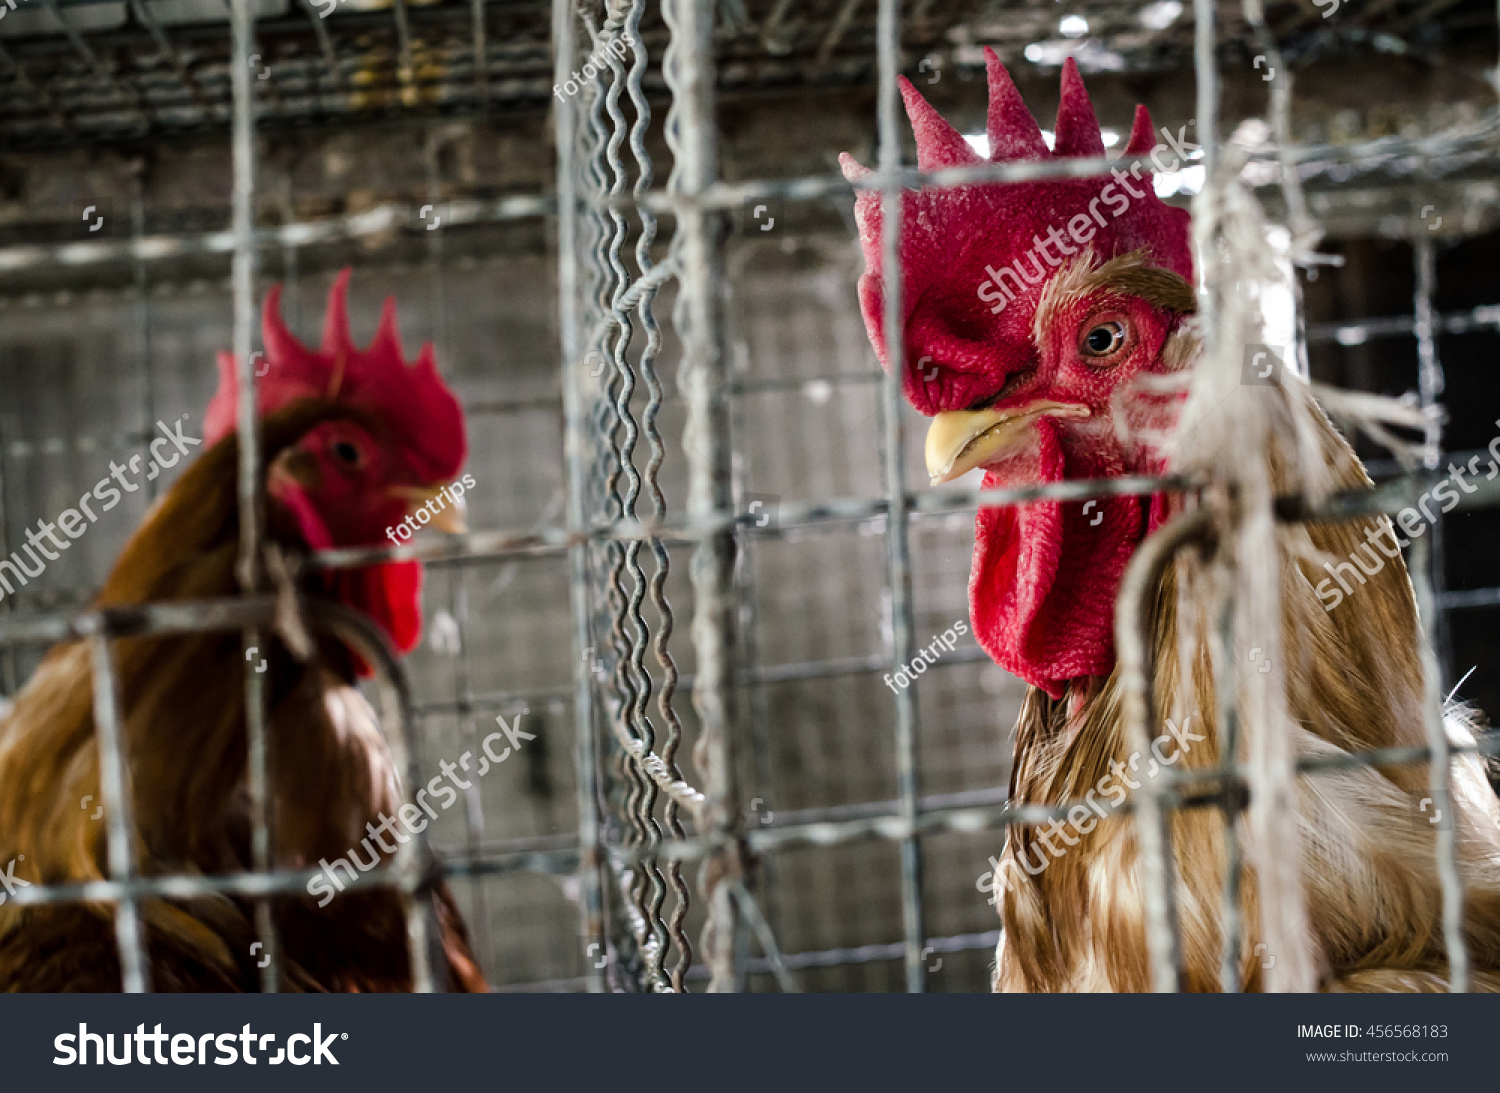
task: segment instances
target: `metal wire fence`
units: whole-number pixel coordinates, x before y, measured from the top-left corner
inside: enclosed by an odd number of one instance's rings
[[[739,990],[760,982],[796,991],[802,970],[899,958],[906,990],[927,990],[932,954],[992,950],[998,931],[940,933],[931,927],[924,857],[948,834],[1001,838],[1007,826],[1062,820],[1079,802],[1013,806],[1003,786],[924,793],[923,708],[917,687],[896,689],[889,702],[890,794],[879,800],[789,809],[762,823],[770,734],[796,731],[796,723],[771,723],[769,688],[782,683],[873,677],[911,662],[917,645],[919,569],[911,544],[937,517],[997,505],[1203,491],[1211,484],[1187,476],[1080,481],[1010,490],[911,490],[901,386],[902,338],[891,338],[890,373],[829,376],[842,387],[876,388],[864,428],[877,431],[880,474],[869,493],[798,500],[749,493],[743,472],[746,401],[764,390],[736,376],[727,328],[729,214],[760,202],[848,201],[850,184],[827,176],[732,182],[720,176],[714,0],[614,0],[602,5],[553,0],[550,37],[556,97],[556,192],[447,207],[458,223],[555,217],[564,508],[525,528],[477,531],[445,545],[325,552],[312,560],[327,569],[416,556],[452,574],[481,563],[553,558],[565,566],[570,664],[552,689],[503,687],[476,697],[463,581],[447,585],[460,648],[451,699],[415,704],[405,670],[368,623],[305,600],[300,607],[314,624],[331,627],[376,667],[388,740],[410,786],[425,784],[417,719],[449,718],[464,741],[491,712],[543,700],[571,719],[574,832],[491,840],[482,794],[469,795],[459,848],[437,851],[422,837],[358,882],[401,891],[416,988],[441,989],[431,894],[434,876],[473,878],[477,942],[486,949],[491,919],[479,881],[532,873],[569,879],[577,909],[581,985],[591,990]],[[223,892],[256,901],[264,990],[278,990],[284,975],[268,900],[298,892],[315,876],[271,868],[263,675],[245,671],[253,871],[235,876],[142,876],[133,855],[131,795],[111,641],[123,635],[241,629],[247,651],[262,644],[277,610],[264,572],[253,397],[240,400],[241,597],[223,602],[0,617],[0,644],[89,641],[111,871],[107,882],[28,888],[12,896],[23,905],[88,899],[113,903],[124,990],[150,990],[139,912],[141,900]],[[757,659],[756,572],[777,545],[848,526],[876,530],[888,636],[880,652],[764,668]],[[274,229],[256,227],[256,21],[248,0],[231,0],[230,86],[234,180],[231,231],[154,245],[146,237],[87,244],[77,262],[232,252],[233,346],[242,390],[254,391],[256,266],[264,254],[366,230],[372,213]],[[774,893],[801,875],[796,851],[868,843],[894,849],[900,941],[785,952]],[[1087,176],[1119,164],[1094,159],[1002,164],[922,174],[902,163],[902,3],[879,0],[873,41],[878,83],[878,170],[856,186],[883,194],[886,285],[901,285],[897,211],[903,187]],[[1175,990],[1179,952],[1167,814],[1175,808],[1222,807],[1233,844],[1240,788],[1257,775],[1231,762],[1224,769],[1146,780],[1133,805],[1148,881],[1153,985]],[[1302,777],[1348,766],[1431,761],[1433,801],[1446,810],[1451,746],[1438,716],[1447,609],[1500,601],[1497,589],[1445,592],[1438,545],[1420,540],[1410,561],[1420,609],[1438,643],[1426,645],[1428,747],[1295,763]],[[1405,156],[1441,162],[1494,140],[1494,123],[1351,148],[1295,146],[1289,135],[1285,84],[1273,88],[1274,139],[1250,158],[1276,167],[1294,232],[1308,219],[1295,181],[1335,164]],[[1500,323],[1494,307],[1436,315],[1433,244],[1416,232],[1413,318],[1304,330],[1302,345],[1409,332],[1417,340],[1421,408],[1435,411],[1444,385],[1437,335]],[[1152,668],[1142,639],[1144,598],[1175,552],[1208,532],[1202,512],[1143,546],[1120,599],[1126,716],[1137,745],[1150,744]],[[1442,453],[1433,413],[1425,464],[1359,495],[1278,499],[1278,519],[1300,521],[1398,511],[1435,480]],[[1210,196],[1227,185],[1219,125],[1215,5],[1195,4],[1198,137]],[[1457,916],[1463,893],[1451,830],[1437,836],[1453,990],[1465,989],[1465,950]],[[15,271],[55,260],[48,247],[0,251],[0,266]],[[1223,986],[1238,988],[1235,925],[1226,934]],[[1275,64],[1281,64],[1257,6],[1243,16]],[[1500,502],[1500,485],[1479,483],[1460,511]],[[405,6],[391,10],[406,68],[412,51]],[[1217,289],[1211,269],[1202,325],[1215,330]],[[898,290],[886,298],[887,329],[901,326]],[[1223,921],[1238,924],[1237,890],[1229,886]],[[485,56],[484,19],[475,19],[473,54]],[[653,153],[664,145],[672,165],[663,183]],[[441,235],[432,236],[435,269],[444,269]],[[472,94],[489,94],[481,65]],[[186,65],[172,66],[195,98]],[[384,225],[411,213],[386,208]]]

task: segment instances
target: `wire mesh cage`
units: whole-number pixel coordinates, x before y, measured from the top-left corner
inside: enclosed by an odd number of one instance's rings
[[[1123,723],[1138,749],[1179,709],[1157,709],[1147,600],[1179,552],[1285,525],[1399,512],[1438,481],[1445,463],[1491,459],[1488,372],[1500,290],[1484,258],[1496,210],[1494,75],[1471,41],[1495,13],[1469,0],[1324,11],[1302,4],[1051,5],[675,0],[431,3],[20,0],[0,22],[1,110],[0,365],[0,558],[103,472],[138,455],[174,417],[192,419],[213,389],[209,353],[231,346],[240,391],[259,383],[256,303],[279,281],[290,328],[313,330],[327,284],[350,264],[355,329],[372,328],[379,296],[397,294],[407,330],[430,340],[469,420],[470,533],[443,542],[322,550],[300,564],[321,573],[416,557],[427,566],[424,645],[402,662],[368,621],[299,592],[295,610],[365,659],[405,801],[464,757],[492,760],[433,824],[356,882],[399,892],[415,988],[445,988],[435,885],[449,884],[487,982],[511,990],[977,990],[990,986],[1001,933],[994,906],[1006,831],[1065,821],[1080,800],[1015,800],[1011,733],[1028,689],[992,663],[968,629],[967,581],[976,509],[1171,494],[1193,504],[1138,552],[1118,602]],[[1271,346],[1286,374],[1394,448],[1360,442],[1378,489],[1268,495],[1215,448],[1266,423],[1238,409],[1183,471],[1008,489],[925,488],[899,337],[881,370],[860,317],[854,195],[883,202],[885,284],[899,284],[902,192],[1098,175],[1132,160],[1090,157],[917,171],[899,107],[902,73],[965,121],[979,121],[985,44],[1045,89],[1065,57],[1115,82],[1097,99],[1107,127],[1141,85],[1172,133],[1191,119],[1195,158],[1155,177],[1156,193],[1195,212],[1202,269],[1203,358],[1185,395],[1204,418],[1245,387],[1246,345]],[[273,909],[323,874],[273,862],[266,677],[253,664],[286,623],[286,580],[267,570],[254,399],[243,399],[238,416],[241,596],[120,609],[90,603],[126,535],[181,471],[148,481],[72,551],[0,599],[0,686],[16,696],[53,641],[83,642],[90,654],[107,877],[10,892],[19,907],[86,901],[111,905],[123,988],[152,989],[141,908],[222,893],[253,918],[262,990],[289,987]],[[1362,765],[1431,767],[1422,812],[1452,814],[1450,764],[1494,751],[1487,734],[1455,743],[1444,730],[1440,702],[1468,663],[1493,664],[1486,612],[1500,603],[1481,543],[1496,490],[1480,477],[1408,556],[1423,621],[1425,745],[1312,759],[1277,749],[1274,709],[1223,697],[1284,655],[1265,614],[1277,600],[1252,564],[1206,563],[1198,589],[1215,612],[1220,729],[1237,761],[1143,780],[1128,811],[1139,843],[1153,987],[1182,986],[1172,816],[1217,807],[1228,847],[1219,986],[1241,988],[1245,951],[1274,933],[1278,953],[1256,985],[1291,990],[1315,986],[1296,892],[1265,904],[1261,933],[1243,923],[1240,846],[1292,845],[1276,814],[1291,784]],[[116,646],[140,635],[243,631],[248,858],[233,874],[141,871]],[[1422,90],[1379,109],[1344,106],[1319,64],[1375,82],[1373,57],[1432,73]],[[1436,825],[1448,985],[1468,987],[1457,836]],[[876,165],[852,184],[831,169],[844,149]],[[1315,88],[1295,128],[1292,72]],[[899,289],[884,299],[886,327],[904,321]],[[1500,697],[1482,673],[1471,692],[1492,709]]]

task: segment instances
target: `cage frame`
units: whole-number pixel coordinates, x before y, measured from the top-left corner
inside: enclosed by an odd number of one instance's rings
[[[841,806],[765,829],[746,828],[734,778],[735,688],[765,680],[739,678],[734,657],[733,560],[737,535],[774,535],[791,527],[884,518],[895,640],[877,671],[910,661],[915,631],[908,534],[914,516],[1047,499],[1073,501],[1201,488],[1181,476],[1080,481],[1010,490],[908,490],[904,481],[900,337],[882,383],[884,496],[783,505],[775,529],[760,528],[734,504],[728,407],[737,393],[723,362],[721,214],[759,197],[799,200],[850,192],[850,184],[824,177],[727,184],[716,178],[714,0],[662,0],[676,15],[672,42],[690,47],[673,98],[679,106],[682,178],[667,190],[609,195],[596,209],[672,213],[682,262],[661,276],[681,278],[686,305],[687,433],[706,437],[706,446],[684,445],[690,473],[689,504],[676,522],[631,516],[600,524],[588,518],[587,405],[576,367],[590,341],[583,321],[580,219],[589,203],[579,185],[580,102],[565,98],[555,112],[558,141],[557,198],[507,198],[471,212],[474,221],[556,215],[568,516],[564,527],[475,533],[452,545],[320,552],[312,563],[332,568],[400,558],[443,560],[567,554],[574,649],[572,676],[579,825],[575,844],[539,851],[518,842],[484,861],[431,859],[425,841],[361,883],[394,885],[404,894],[416,989],[434,989],[428,897],[433,876],[493,875],[516,870],[576,875],[581,886],[580,942],[587,951],[610,943],[604,899],[612,869],[693,859],[708,862],[710,989],[739,989],[750,970],[773,972],[783,989],[795,989],[794,968],[818,963],[780,952],[772,930],[742,879],[749,858],[799,846],[830,846],[877,838],[900,846],[903,935],[899,944],[837,951],[852,960],[901,956],[908,991],[926,990],[925,951],[988,947],[992,933],[929,939],[923,922],[920,838],[928,833],[992,831],[1064,817],[1076,802],[1011,808],[1006,801],[938,800],[920,795],[915,690],[904,688],[895,697],[898,799],[881,807]],[[125,991],[150,989],[137,906],[145,898],[227,893],[257,898],[257,933],[270,958],[260,983],[269,992],[280,986],[280,957],[266,897],[297,892],[313,875],[270,871],[263,677],[247,668],[245,677],[254,870],[232,877],[138,876],[132,857],[129,776],[121,752],[119,686],[109,644],[118,637],[240,629],[247,649],[259,644],[276,617],[257,570],[263,538],[252,357],[256,252],[362,230],[348,219],[312,233],[253,227],[255,106],[250,65],[256,38],[250,0],[231,0],[234,176],[232,230],[182,240],[85,243],[76,261],[148,260],[191,249],[233,248],[234,353],[242,390],[239,427],[242,597],[212,602],[0,618],[0,646],[49,639],[87,640],[93,657],[96,729],[104,777],[111,879],[82,885],[33,886],[12,896],[21,905],[84,899],[113,902]],[[600,544],[686,544],[693,549],[695,701],[704,712],[709,770],[703,793],[637,757],[643,775],[700,817],[697,835],[663,839],[643,850],[606,843],[600,801],[601,700],[585,651],[593,649],[590,549]],[[1088,175],[1120,164],[1102,160],[993,165],[922,174],[900,163],[900,0],[878,0],[878,170],[858,187],[880,192],[887,212],[882,245],[889,277],[885,322],[900,327],[899,199],[902,187]],[[1466,752],[1500,753],[1489,740],[1470,750],[1448,742],[1438,711],[1442,621],[1452,608],[1500,601],[1500,588],[1450,598],[1442,584],[1439,554],[1422,538],[1409,565],[1424,625],[1419,637],[1428,692],[1427,748],[1351,753],[1338,762],[1298,762],[1302,775],[1348,766],[1429,761],[1434,802],[1447,807],[1449,759]],[[1218,779],[1220,793],[1189,802],[1177,794],[1172,771],[1140,794],[1132,808],[1147,867],[1152,982],[1158,991],[1177,988],[1168,811],[1185,806],[1236,809],[1230,802],[1246,773],[1233,763],[1192,777]],[[1148,579],[1205,530],[1191,512],[1141,546],[1119,599],[1127,717],[1135,744],[1149,743],[1151,666],[1140,639]],[[1417,287],[1412,314],[1423,405],[1433,407],[1443,386],[1436,333],[1500,320],[1484,308],[1447,317],[1433,314],[1433,243],[1416,234]],[[393,749],[412,785],[422,784],[409,732],[414,709],[403,669],[370,628],[343,617],[336,623],[375,665]],[[1434,478],[1436,448],[1426,471],[1313,505],[1298,496],[1278,500],[1279,519],[1301,521],[1397,512]],[[1213,0],[1194,0],[1199,131],[1210,171],[1220,150]],[[1458,916],[1463,895],[1452,831],[1439,830],[1436,848],[1453,991],[1467,988],[1467,956]],[[567,76],[578,59],[578,22],[572,0],[552,0],[555,76]],[[11,248],[0,268],[55,262],[59,248]],[[1480,485],[1457,509],[1500,506],[1500,485]],[[1234,927],[1226,936],[1224,990],[1236,989],[1230,954],[1239,947]],[[606,975],[590,963],[584,977],[589,990],[606,990]],[[392,9],[410,63],[403,0]],[[758,963],[745,955],[751,933],[764,950]],[[310,602],[301,606],[316,621],[328,610]]]

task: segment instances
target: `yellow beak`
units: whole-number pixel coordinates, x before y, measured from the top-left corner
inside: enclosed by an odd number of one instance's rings
[[[992,410],[942,412],[935,416],[927,434],[925,452],[927,466],[933,487],[951,481],[971,470],[992,461],[1023,443],[1033,421],[1043,414],[1088,417],[1089,409],[1081,405],[1042,400],[1021,406]]]
[[[468,531],[465,515],[466,505],[461,494],[450,495],[445,484],[423,487],[393,486],[388,491],[391,495],[403,498],[409,502],[408,513],[414,515],[419,510],[425,509],[429,514],[431,526],[450,534],[462,534]]]

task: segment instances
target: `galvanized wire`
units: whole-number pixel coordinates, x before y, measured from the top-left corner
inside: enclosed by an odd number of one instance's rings
[[[699,833],[710,833],[722,850],[700,872],[700,887],[707,903],[702,949],[711,972],[710,991],[737,990],[743,974],[739,962],[746,923],[729,884],[745,870],[737,849],[742,820],[737,782],[734,679],[737,627],[732,596],[734,567],[732,449],[728,408],[729,388],[720,296],[723,282],[721,218],[702,207],[698,199],[715,182],[718,171],[715,107],[714,0],[664,0],[669,31],[679,45],[664,73],[676,110],[675,166],[668,192],[678,219],[671,250],[679,273],[678,331],[684,348],[678,379],[688,410],[682,443],[688,466],[687,518],[694,521],[730,517],[730,528],[702,539],[694,548],[689,573],[695,596],[691,635],[698,661],[692,699],[702,725],[694,760],[703,777],[706,800],[697,817]]]
[[[1413,232],[1414,287],[1412,325],[1418,352],[1418,395],[1427,420],[1424,435],[1424,464],[1430,470],[1436,470],[1441,464],[1443,414],[1440,401],[1446,386],[1446,379],[1438,351],[1432,298],[1435,288],[1435,248],[1429,233],[1420,230]],[[1432,544],[1427,571],[1434,595],[1435,613],[1428,623],[1436,650],[1441,680],[1452,679],[1451,637],[1446,612],[1440,608],[1446,590],[1445,553],[1446,524],[1441,511],[1431,525]]]
[[[703,882],[711,917],[703,942],[716,990],[743,979],[741,934],[754,931],[784,988],[794,963],[780,952],[743,876],[744,854],[878,837],[901,842],[905,964],[909,989],[923,988],[919,838],[924,832],[1002,829],[1033,815],[994,804],[952,808],[918,796],[915,693],[897,696],[898,797],[886,813],[741,832],[734,777],[735,685],[769,677],[742,675],[735,661],[731,568],[734,536],[751,522],[733,512],[726,402],[732,391],[723,357],[716,213],[752,192],[835,190],[821,179],[727,185],[714,179],[712,2],[669,0],[662,7],[670,35],[662,70],[672,97],[664,133],[675,160],[665,191],[653,194],[654,169],[644,146],[652,116],[641,85],[650,63],[640,29],[645,0],[620,0],[594,36],[595,43],[627,30],[636,38],[629,71],[610,56],[611,77],[592,80],[585,139],[572,131],[579,109],[570,101],[558,106],[560,260],[569,504],[567,527],[483,533],[441,548],[329,553],[317,561],[341,565],[416,556],[449,561],[566,550],[571,557],[580,828],[576,852],[515,850],[503,863],[486,859],[470,836],[466,860],[447,864],[449,873],[478,876],[519,869],[578,870],[595,885],[583,900],[585,945],[604,937],[598,871],[611,859],[625,881],[643,986],[684,990],[692,950],[682,930],[689,902],[679,862],[698,855],[710,861]],[[885,387],[885,496],[784,505],[774,535],[793,525],[885,518],[897,662],[910,652],[912,617],[908,522],[923,513],[1049,497],[1074,499],[1155,492],[1183,482],[1132,480],[1008,491],[908,493],[901,478],[899,215],[886,216],[887,320],[895,360]],[[666,453],[657,421],[666,395],[656,368],[663,341],[652,310],[658,288],[669,274],[680,280],[672,321],[685,342],[682,391],[690,416],[685,442],[692,485],[685,518],[671,523],[659,475]],[[700,763],[708,793],[689,785],[676,766],[683,728],[672,703],[682,679],[670,650],[674,619],[666,590],[672,541],[694,543],[696,695],[705,721]],[[1238,847],[1229,779],[1239,777],[1233,710],[1221,721],[1225,791],[1213,802],[1184,801],[1166,777],[1137,798],[1143,824],[1165,831],[1166,809],[1212,804],[1225,810],[1231,850],[1225,884],[1224,989],[1238,985]],[[870,183],[883,189],[890,214],[912,172],[900,169],[896,76],[900,49],[899,3],[881,0],[878,23],[880,172]],[[593,703],[596,658],[615,689],[605,712],[629,795],[621,812],[630,826],[623,846],[610,846],[602,825]],[[1198,0],[1199,134],[1213,178],[1217,96],[1211,4]],[[1416,315],[1424,404],[1435,405],[1441,384],[1433,339],[1431,247],[1419,239]],[[1439,832],[1438,858],[1454,990],[1463,988],[1466,964],[1457,915],[1462,895],[1451,834]],[[1156,958],[1165,926],[1173,947],[1170,843],[1142,841]],[[1431,760],[1434,799],[1446,805],[1449,745],[1428,704],[1429,748],[1346,758],[1352,763]],[[574,10],[560,0],[554,6],[555,71],[563,76],[574,58]],[[241,197],[253,196],[253,173],[246,192],[236,191],[235,255],[246,255],[252,290],[254,249],[268,237],[240,222]],[[241,321],[241,265],[236,266],[236,346],[243,392],[253,392],[254,377],[245,375],[250,340]],[[593,350],[609,365],[591,409],[579,353]],[[651,257],[661,209],[671,209],[678,224],[666,262]],[[1446,598],[1426,585],[1420,553],[1413,555],[1413,577],[1425,621]],[[665,730],[659,741],[648,711],[654,682],[643,658],[650,643],[662,674],[657,706]],[[248,73],[236,73],[236,121],[249,125]],[[268,892],[246,881],[203,878],[211,891]],[[129,903],[147,890],[115,876],[110,892]],[[1129,658],[1150,702],[1146,665],[1122,640],[1122,664]],[[471,722],[475,698],[461,680],[454,701]],[[144,271],[146,241],[138,230],[129,250]],[[1429,700],[1440,676],[1423,646]],[[586,149],[580,194],[572,189],[579,145]],[[641,560],[641,544],[649,544],[655,565],[648,578]],[[257,858],[257,873],[278,883],[286,879]],[[576,310],[591,302],[600,321],[587,324]],[[242,426],[253,474],[254,428]],[[662,920],[668,883],[676,899],[669,921]],[[590,634],[608,635],[609,651],[595,649]],[[482,45],[476,44],[476,77],[483,85]],[[1066,817],[1069,805],[1047,806],[1046,816]],[[651,514],[638,512],[643,491],[651,495]],[[682,812],[698,818],[690,840]],[[632,124],[622,109],[622,89],[634,112]],[[1297,159],[1279,139],[1284,165]],[[1303,774],[1332,767],[1297,763]],[[1085,163],[1053,173],[1089,173]],[[634,240],[634,270],[622,257]],[[629,143],[634,172],[619,154]],[[1210,285],[1203,311],[1217,306]],[[631,346],[637,322],[645,344]],[[649,594],[655,631],[643,609]],[[643,433],[650,455],[636,450]]]
[[[93,708],[98,746],[100,794],[105,809],[106,833],[110,879],[126,885],[138,874],[132,789],[127,757],[122,739],[123,704],[119,679],[113,660],[108,632],[100,627],[89,635],[93,688]],[[115,907],[115,931],[122,976],[122,990],[126,993],[144,993],[150,990],[150,968],[144,940],[144,926],[137,898],[125,897]]]
[[[642,612],[647,582],[640,560],[641,541],[631,541],[617,554],[611,572],[612,590],[624,599],[624,614],[616,617],[617,630],[625,655],[617,669],[627,678],[629,698],[614,723],[631,761],[638,766],[629,805],[639,844],[648,852],[661,841],[661,830],[654,814],[658,788],[644,760],[655,751],[654,729],[646,713],[653,685],[644,663],[649,634]],[[609,211],[614,229],[609,241],[608,258],[614,276],[608,318],[610,338],[607,348],[618,378],[614,407],[620,441],[614,451],[618,473],[626,480],[619,494],[619,516],[634,520],[643,481],[635,464],[635,450],[640,431],[631,408],[637,378],[629,356],[634,330],[632,319],[621,303],[632,279],[621,255],[631,228],[623,214],[612,206]],[[620,96],[626,82],[635,83],[630,96],[637,109],[644,105],[639,86],[642,57],[628,75],[609,44],[620,32],[624,14],[616,4],[596,40],[596,54],[604,56],[611,73],[604,106],[613,126],[604,152],[612,175],[610,194],[623,193],[630,174],[619,152],[628,138],[638,165],[650,166],[642,143],[641,126],[649,123],[649,115],[631,128],[620,106]],[[668,987],[663,969],[668,936],[660,911],[665,899],[666,882],[658,867],[648,861],[638,875],[632,895],[650,933],[642,945],[647,981],[653,991]],[[655,232],[654,217],[641,225],[641,241],[648,249]],[[627,593],[622,580],[627,572],[632,585]],[[642,1],[634,0],[632,10]]]
[[[256,251],[254,233],[255,205],[255,174],[254,101],[249,60],[255,49],[254,16],[247,0],[230,0],[232,37],[231,68],[234,113],[232,141],[233,166],[232,217],[235,246],[232,265],[233,303],[233,342],[237,391],[238,477],[240,537],[237,573],[242,592],[258,591],[262,577],[263,496],[255,361],[252,357],[255,304]],[[263,872],[272,869],[271,792],[268,780],[269,753],[266,727],[265,676],[250,668],[265,635],[254,626],[243,634],[247,773],[250,807],[252,867]],[[269,904],[262,900],[255,907],[256,932],[269,960],[261,970],[261,990],[276,992],[280,978],[279,944]]]
[[[902,226],[903,191],[895,179],[901,160],[899,74],[900,52],[900,6],[898,0],[880,0],[877,43],[880,71],[878,99],[879,166],[887,181],[882,190],[882,267],[885,290],[883,324],[886,335],[888,377],[883,388],[884,448],[884,483],[890,504],[887,526],[888,576],[892,605],[892,668],[897,671],[913,659],[915,630],[904,467],[904,432],[902,419],[905,336],[900,238]],[[902,913],[906,943],[905,964],[907,991],[922,994],[926,989],[920,843],[914,834],[903,839],[900,848]],[[895,694],[897,782],[905,819],[914,823],[918,810],[917,715],[915,683]]]
[[[665,397],[656,366],[663,339],[652,307],[657,290],[652,285],[653,264],[650,251],[657,234],[656,215],[642,206],[635,258],[642,279],[636,283],[641,290],[636,308],[648,339],[637,362],[649,396],[641,419],[651,452],[644,471],[644,485],[651,495],[654,517],[659,520],[667,515],[667,502],[658,477],[666,455],[657,420]],[[657,704],[667,732],[657,757],[671,785],[665,788],[664,823],[675,838],[686,836],[680,816],[682,795],[673,788],[684,783],[675,759],[682,740],[682,725],[673,705],[679,674],[670,646],[675,616],[664,592],[671,564],[667,548],[659,537],[648,539],[656,563],[648,587],[659,624],[652,648],[664,677]],[[640,86],[649,62],[641,28],[645,0],[633,0],[623,26],[624,34],[631,41],[634,60],[626,83],[637,119],[630,132],[630,147],[638,169],[634,192],[638,196],[649,192],[654,180],[653,165],[644,143],[651,123],[651,110]],[[691,964],[692,948],[683,928],[691,899],[678,862],[667,866],[666,878],[674,893],[674,907],[665,926],[667,939],[679,955],[670,973],[672,989],[685,992],[685,976]],[[693,790],[688,807],[699,805],[703,797]],[[654,902],[653,913],[659,920],[664,896]],[[641,675],[649,692],[650,680],[642,668]],[[642,708],[640,718],[649,727],[649,721]]]
[[[611,515],[624,519],[634,502],[626,499],[634,486],[621,480],[636,473],[627,453],[633,448],[635,424],[629,417],[629,400],[635,381],[625,356],[630,332],[611,322],[629,276],[618,258],[627,229],[622,213],[605,204],[608,225],[601,218],[599,247],[604,260],[599,283],[599,302],[605,322],[601,329],[599,350],[609,378],[606,398],[598,410],[607,424],[603,432],[609,443],[606,482]],[[613,654],[612,677],[617,696],[608,721],[619,745],[618,768],[628,789],[623,808],[630,827],[630,846],[637,848],[648,846],[659,836],[642,817],[641,804],[650,784],[635,755],[644,747],[633,731],[632,717],[637,708],[638,680],[636,675],[628,593],[624,585],[627,544],[609,542],[607,546],[609,630]],[[602,176],[601,196],[625,192],[624,168],[618,157],[618,145],[624,138],[625,121],[617,106],[621,73],[612,67],[607,85],[601,68],[594,81],[595,156],[602,156],[608,169]],[[646,906],[647,869],[632,865],[621,877],[632,910],[630,918],[637,953],[645,962],[648,985],[653,988],[659,983],[659,972],[653,977],[652,968],[656,939]],[[589,25],[590,37],[596,45],[606,32]],[[609,112],[611,125],[606,134],[600,108]]]
[[[604,990],[603,968],[592,959],[597,951],[607,956],[603,901],[603,869],[598,762],[599,752],[595,729],[592,643],[590,638],[589,545],[581,541],[569,549],[569,582],[573,637],[574,761],[577,779],[578,832],[581,945],[584,951],[587,989],[596,993]],[[580,225],[588,226],[579,215],[575,100],[569,97],[555,108],[558,155],[558,221],[559,317],[563,367],[562,382],[568,525],[576,529],[586,525],[591,511],[583,424],[586,411],[579,360],[582,346],[580,263]],[[576,29],[571,0],[553,0],[554,65],[559,86],[567,79],[576,51]]]

